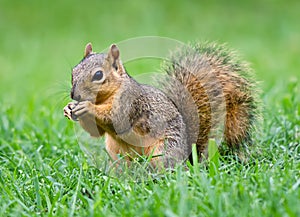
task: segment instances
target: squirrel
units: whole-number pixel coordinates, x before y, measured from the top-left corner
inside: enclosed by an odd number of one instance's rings
[[[192,144],[196,144],[198,156],[202,158],[207,156],[208,142],[209,138],[217,136],[221,130],[222,143],[233,149],[239,149],[242,145],[251,143],[251,137],[257,117],[257,100],[255,88],[256,83],[251,76],[251,71],[247,63],[240,61],[232,51],[228,51],[224,45],[218,45],[214,43],[198,43],[186,45],[175,51],[163,65],[164,78],[158,78],[156,87],[139,83],[128,74],[120,58],[120,50],[115,44],[111,45],[107,53],[94,53],[90,42],[85,47],[83,60],[72,69],[72,80],[71,97],[73,101],[64,106],[64,115],[71,120],[76,121],[93,137],[105,137],[106,150],[114,161],[118,160],[121,155],[125,156],[128,162],[140,155],[150,157],[150,163],[155,167],[173,168],[176,164],[186,161],[191,155]]]

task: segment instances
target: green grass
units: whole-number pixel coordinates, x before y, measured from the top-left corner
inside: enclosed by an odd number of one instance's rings
[[[300,1],[204,1],[200,4],[196,1],[165,1],[161,3],[153,1],[114,1],[110,2],[86,1],[61,1],[53,2],[27,0],[19,2],[0,0],[0,216],[203,216],[300,216],[300,104],[299,19]],[[242,163],[231,156],[214,159],[217,164],[216,170],[201,164],[189,167],[188,171],[181,166],[173,173],[147,174],[142,167],[117,175],[108,169],[107,160],[97,160],[97,168],[91,162],[91,158],[80,148],[80,144],[87,141],[76,137],[75,126],[63,117],[62,108],[69,101],[70,69],[80,61],[85,44],[91,41],[98,52],[112,44],[132,37],[150,35],[165,36],[185,42],[197,40],[206,40],[224,42],[241,53],[244,59],[252,63],[253,68],[261,82],[263,108],[263,123],[254,139],[255,146],[250,149],[251,154],[246,162]],[[156,60],[141,60],[125,64],[128,70],[133,74],[156,70],[160,63]],[[106,156],[102,146],[97,150]]]

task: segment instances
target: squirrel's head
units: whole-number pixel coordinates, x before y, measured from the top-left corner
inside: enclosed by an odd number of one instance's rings
[[[72,73],[72,80],[71,99],[78,101],[90,101],[94,103],[100,103],[115,93],[118,89],[123,79],[128,76],[123,66],[119,57],[120,53],[118,48],[115,44],[111,45],[109,50],[107,54],[103,53],[95,53],[92,51],[92,47],[91,43],[88,43],[85,48],[84,57],[80,63],[73,68]]]

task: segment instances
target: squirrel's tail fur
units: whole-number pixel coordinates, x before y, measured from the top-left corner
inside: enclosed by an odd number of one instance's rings
[[[239,60],[234,52],[230,51],[223,45],[218,45],[210,43],[187,45],[179,49],[171,55],[170,59],[165,62],[164,69],[168,75],[171,82],[164,83],[164,90],[177,106],[185,121],[187,126],[187,134],[189,137],[189,143],[197,143],[198,154],[202,155],[207,153],[207,144],[210,137],[218,139],[218,135],[230,148],[239,148],[242,143],[251,143],[251,134],[257,115],[257,101],[255,86],[257,85],[251,75],[251,71],[246,63]]]

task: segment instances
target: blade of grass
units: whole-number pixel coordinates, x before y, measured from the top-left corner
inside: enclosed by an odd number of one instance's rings
[[[209,139],[208,147],[208,151],[209,169],[209,173],[211,177],[214,177],[218,172],[219,164],[219,154],[218,147],[215,140],[213,139]]]
[[[75,216],[74,215],[74,214],[76,206],[77,195],[79,191],[79,187],[81,182],[82,172],[82,165],[80,168],[79,177],[78,175],[78,180],[77,184],[76,189],[72,198],[71,206],[71,210],[69,214],[69,217]]]

